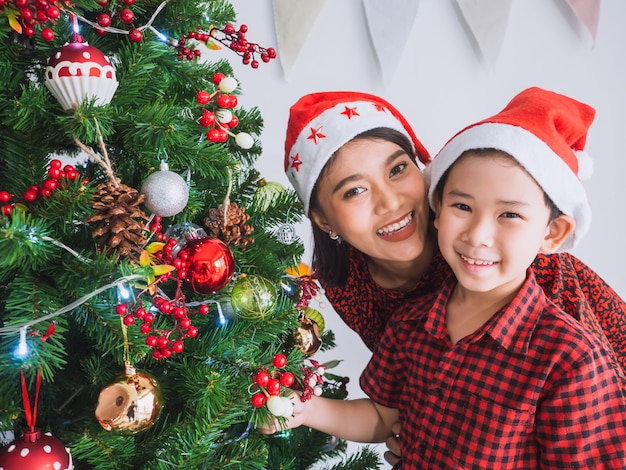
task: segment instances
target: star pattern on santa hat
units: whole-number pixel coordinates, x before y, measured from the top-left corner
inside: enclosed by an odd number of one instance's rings
[[[313,140],[316,145],[319,141],[319,140],[326,137],[323,133],[322,135],[322,130],[323,126],[320,126],[320,127],[316,129],[314,128],[310,128],[311,134],[307,139],[309,139]]]
[[[290,166],[291,167],[295,169],[297,171],[299,171],[299,166],[303,163],[299,158],[299,154],[294,155],[296,156],[290,156],[291,161]]]
[[[360,115],[357,111],[357,107],[351,107],[345,106],[344,112],[339,113],[345,115],[350,119],[354,116],[360,116]]]
[[[383,104],[377,103],[372,103],[376,110],[381,112],[385,112],[387,111]]]

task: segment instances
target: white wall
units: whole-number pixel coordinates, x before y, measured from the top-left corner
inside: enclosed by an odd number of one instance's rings
[[[622,0],[603,0],[598,33],[594,47],[591,37],[562,0],[514,0],[508,27],[498,62],[492,71],[485,65],[454,0],[420,0],[416,21],[395,77],[386,87],[383,83],[370,43],[361,0],[329,0],[322,10],[287,82],[277,59],[254,70],[241,64],[233,53],[224,53],[233,63],[243,93],[239,102],[246,107],[258,106],[265,121],[262,143],[264,151],[258,165],[266,179],[289,185],[283,171],[283,145],[289,106],[305,93],[323,90],[355,90],[382,95],[403,112],[426,147],[435,154],[449,137],[466,125],[496,113],[518,92],[529,86],[535,85],[570,95],[595,107],[598,115],[588,137],[587,151],[595,160],[595,172],[587,187],[594,214],[591,231],[574,252],[608,281],[622,296],[626,296],[626,277],[621,273],[626,257],[620,246],[626,222],[623,218],[626,159],[623,140],[626,135],[626,56],[624,50],[626,43],[626,3]],[[369,357],[368,352],[354,333],[347,329],[331,308],[322,310],[328,326],[337,334],[338,348],[315,359],[339,358],[345,360],[337,372],[352,378],[349,390],[352,398],[363,396],[358,386],[358,377]],[[238,14],[239,24],[248,24],[248,40],[276,48],[271,0],[231,0]],[[310,250],[308,223],[297,227]]]

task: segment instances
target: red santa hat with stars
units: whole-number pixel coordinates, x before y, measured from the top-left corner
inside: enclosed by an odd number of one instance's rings
[[[576,222],[576,229],[561,246],[560,250],[569,250],[587,233],[591,220],[591,210],[582,181],[590,177],[593,171],[592,159],[584,152],[588,130],[595,118],[595,110],[590,106],[563,95],[532,86],[521,92],[498,114],[467,127],[450,139],[429,165],[425,174],[429,187],[429,202],[434,209],[434,193],[441,178],[452,164],[467,150],[492,148],[508,153],[522,165],[563,213],[574,218]]]
[[[358,135],[366,131],[377,128],[391,128],[404,134],[411,142],[418,159],[425,164],[430,161],[430,156],[406,120],[398,110],[382,98],[373,95],[357,92],[334,91],[336,92],[319,92],[306,95],[299,99],[290,109],[285,144],[285,156],[284,165],[287,176],[303,203],[305,212],[308,216],[311,193],[324,166],[337,150]]]

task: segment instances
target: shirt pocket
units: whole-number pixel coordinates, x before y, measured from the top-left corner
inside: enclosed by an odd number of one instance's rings
[[[449,453],[461,468],[472,469],[494,468],[501,469],[511,469],[518,468],[518,460],[522,450],[527,449],[533,429],[534,415],[534,409],[517,409],[506,406],[486,398],[472,394],[461,408],[462,412],[460,418],[455,420],[458,424],[458,439],[453,440],[454,444],[448,448]]]

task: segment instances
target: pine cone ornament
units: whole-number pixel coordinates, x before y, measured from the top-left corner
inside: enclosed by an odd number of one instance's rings
[[[92,237],[98,239],[98,245],[107,254],[117,253],[121,256],[137,261],[142,250],[147,241],[144,232],[145,225],[149,218],[140,207],[144,200],[144,196],[136,190],[123,184],[115,185],[112,181],[100,185],[94,195],[92,206],[97,212],[86,221],[94,227]]]
[[[236,203],[232,202],[226,206],[226,218],[224,215],[225,205],[221,204],[216,208],[209,209],[208,215],[204,220],[204,224],[209,230],[212,236],[223,240],[227,245],[240,245],[243,247],[255,241],[248,236],[253,232],[253,227],[246,224],[250,217],[249,215],[245,213],[245,208],[239,207]]]

